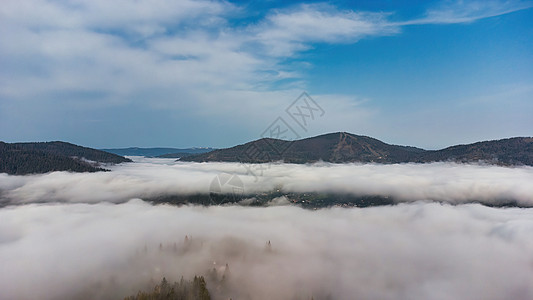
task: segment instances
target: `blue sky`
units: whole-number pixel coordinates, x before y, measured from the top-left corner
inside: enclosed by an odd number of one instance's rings
[[[83,1],[6,0],[0,7],[0,140],[8,142],[62,140],[91,147],[162,146],[184,147],[197,146],[228,147],[261,137],[269,126],[280,117],[300,138],[337,131],[373,136],[386,142],[435,149],[455,144],[517,136],[533,136],[533,1],[331,1],[327,2],[249,1],[107,1],[103,0]],[[286,111],[304,90],[324,112],[300,128]]]

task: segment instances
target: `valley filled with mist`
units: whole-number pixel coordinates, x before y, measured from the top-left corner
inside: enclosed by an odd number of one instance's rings
[[[20,176],[0,174],[0,255],[3,261],[0,289],[1,299],[122,299],[142,291],[150,291],[165,278],[170,284],[202,276],[211,299],[525,299],[533,297],[531,282],[533,271],[533,208],[533,168],[451,163],[411,164],[334,164],[330,163],[245,165],[237,163],[192,163],[160,158],[130,157],[133,161],[110,166],[110,172],[84,173],[57,172]],[[209,203],[182,202],[178,206],[156,200],[173,198],[208,199]],[[388,199],[388,203],[358,203],[362,199]],[[261,167],[262,173],[249,173],[249,167]],[[312,203],[318,199],[308,195],[320,195],[320,205]],[[336,201],[336,195],[343,195],[343,204]],[[218,204],[221,195],[230,196]]]

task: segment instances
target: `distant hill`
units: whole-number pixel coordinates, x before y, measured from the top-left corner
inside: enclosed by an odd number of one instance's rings
[[[100,150],[119,155],[124,156],[138,156],[153,157],[157,157],[178,158],[183,156],[183,154],[196,154],[209,152],[215,149],[213,148],[187,148],[183,149],[177,148],[145,148],[132,147],[128,148],[120,148],[100,149]]]
[[[18,175],[37,173],[44,173],[54,171],[90,172],[105,171],[105,169],[99,167],[98,163],[113,163],[130,162],[131,160],[117,155],[94,149],[75,145],[70,143],[55,141],[57,142],[17,143],[8,143],[0,142],[0,173],[4,173]]]
[[[483,161],[496,164],[511,165],[528,165],[533,166],[533,138],[529,137],[517,137],[505,139],[480,142],[464,145],[458,145],[449,147],[441,150],[431,151],[427,151],[422,154],[418,160],[423,162],[432,161],[438,161],[449,160],[458,162]]]
[[[339,132],[293,141],[264,138],[231,148],[214,150],[208,153],[191,155],[180,159],[184,161],[195,161],[199,162],[214,161],[261,163],[273,161],[282,161],[292,163],[306,163],[320,161],[337,163],[358,162],[393,163],[449,161],[464,162],[486,161],[490,163],[520,165],[533,165],[533,138],[515,138],[492,141],[481,142],[473,144],[454,146],[440,150],[430,151],[414,147],[391,145],[370,137],[351,134],[343,132]]]
[[[180,158],[196,154],[199,154],[197,153],[179,152],[175,153],[173,153],[165,154],[157,156],[157,158]],[[200,152],[203,153],[209,152],[211,151],[207,151],[205,152]]]

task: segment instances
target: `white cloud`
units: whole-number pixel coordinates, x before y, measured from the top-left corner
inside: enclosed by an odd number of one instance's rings
[[[397,25],[424,24],[444,24],[467,23],[476,21],[482,19],[506,14],[526,9],[533,7],[533,3],[529,1],[502,1],[498,0],[480,1],[465,1],[460,0],[445,2],[435,8],[430,9],[426,12],[426,16],[422,18],[399,23]]]
[[[272,84],[279,80],[298,79],[301,75],[298,68],[280,65],[279,53],[285,52],[284,56],[294,55],[297,47],[306,48],[312,42],[354,42],[361,37],[387,33],[385,15],[338,10],[328,5],[303,5],[290,10],[271,13],[264,21],[246,28],[233,28],[225,21],[241,9],[225,2],[209,1],[146,1],[111,3],[107,1],[72,2],[50,2],[33,0],[29,2],[7,1],[0,9],[0,54],[7,63],[3,68],[6,75],[1,87],[2,101],[13,102],[22,99],[44,107],[51,101],[67,102],[59,93],[68,93],[68,103],[79,104],[79,109],[109,105],[126,104],[142,101],[144,106],[161,109],[178,109],[186,105],[194,113],[225,106],[225,100],[212,101],[224,94],[243,94],[247,97],[231,96],[227,100],[240,99],[235,107],[260,106],[273,90]],[[267,52],[258,49],[257,41],[269,48]],[[88,92],[100,95],[86,100]],[[298,89],[306,89],[298,82],[294,82]],[[8,111],[8,115],[17,115],[18,111]],[[289,93],[284,86],[282,92]]]
[[[221,85],[236,84],[227,88],[235,88],[257,67],[254,59],[247,58],[247,54],[241,55],[235,48],[227,47],[231,40],[217,42],[219,33],[210,29],[217,26],[211,19],[221,19],[233,10],[233,6],[224,2],[196,1],[145,1],[113,3],[106,1],[70,2],[54,2],[36,1],[28,2],[9,1],[0,8],[1,23],[3,30],[0,52],[9,65],[4,71],[12,73],[3,84],[4,96],[9,97],[7,101],[19,98],[29,99],[39,95],[43,102],[57,97],[54,93],[72,91],[71,101],[80,101],[76,93],[82,94],[86,91],[110,93],[111,103],[132,101],[136,94],[159,89],[166,90],[166,101],[181,90],[187,90],[189,86],[203,84]],[[188,59],[177,61],[150,47],[152,39],[178,38],[183,35],[194,36],[187,42],[197,44],[195,50],[202,49],[210,50],[204,60]],[[181,28],[188,20],[193,22],[192,29]],[[210,37],[202,40],[196,36],[205,36],[210,31]],[[140,28],[141,34],[128,31]],[[221,47],[212,47],[219,43]],[[185,43],[178,44],[181,48]]]
[[[256,33],[258,41],[264,44],[267,52],[271,55],[278,56],[291,56],[300,51],[309,49],[311,43],[352,43],[364,37],[395,34],[400,29],[386,20],[388,14],[382,13],[374,13],[347,11],[341,11],[327,4],[303,5],[288,11],[277,11],[267,16],[263,24],[253,29]]]
[[[154,1],[130,1],[122,0],[111,2],[102,0],[88,1],[66,1],[56,2],[37,0],[31,0],[23,2],[8,0],[3,3],[0,13],[5,21],[28,27],[38,31],[43,30],[72,28],[98,30],[113,30],[128,31],[131,25],[136,25],[138,29],[144,26],[165,26],[182,24],[192,20],[198,26],[217,25],[214,20],[224,20],[220,17],[235,12],[237,8],[227,2],[219,1],[193,1],[189,0],[171,1],[158,0]],[[139,32],[143,37],[147,29]],[[197,22],[199,17],[203,22]]]

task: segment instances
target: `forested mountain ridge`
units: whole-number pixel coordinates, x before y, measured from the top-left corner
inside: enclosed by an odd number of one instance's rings
[[[72,157],[85,158],[85,159],[102,163],[112,163],[131,162],[131,160],[118,155],[95,149],[60,141],[54,141],[50,142],[41,142],[19,143],[12,143],[11,145],[17,148],[25,150],[35,150],[53,154],[62,155]]]
[[[421,163],[443,161],[466,162],[475,162],[482,161],[490,163],[508,165],[533,165],[533,137],[520,137],[491,141],[480,142],[472,144],[454,146],[439,150],[426,150],[414,147],[393,145],[385,143],[372,137],[356,135],[344,132],[337,132],[294,141],[287,141],[276,139],[264,138],[241,145],[225,149],[221,149],[206,153],[188,156],[180,159],[184,161],[215,161],[261,163],[275,161],[282,161],[290,163],[307,163],[321,161],[336,163],[359,162],[388,163],[403,163],[414,162]]]
[[[4,173],[18,175],[37,173],[43,173],[55,171],[90,172],[104,171],[106,170],[88,161],[93,161],[97,163],[113,163],[130,162],[131,160],[117,155],[94,149],[80,146],[64,142],[54,141],[56,142],[16,143],[8,143],[0,142],[0,173]]]
[[[100,149],[100,150],[111,153],[123,156],[134,156],[157,157],[176,158],[181,157],[186,155],[203,153],[215,150],[214,148],[203,147],[201,148],[162,148],[164,147],[148,148],[130,147],[128,148],[112,148]]]
[[[273,161],[284,161],[290,163],[305,163],[319,160],[338,163],[354,161],[367,162],[377,162],[388,163],[400,161],[408,161],[413,154],[424,150],[418,148],[386,144],[376,139],[365,136],[358,136],[347,133],[331,133],[323,135],[294,141],[286,141],[277,139],[265,138],[230,148],[217,150],[203,154],[193,155],[180,159],[186,161],[236,161],[258,163]]]
[[[472,144],[458,145],[439,150],[431,151],[427,151],[421,154],[418,161],[422,162],[450,160],[458,162],[481,161],[498,164],[511,165],[528,165],[533,166],[533,137],[516,137],[506,139],[478,142]]]

